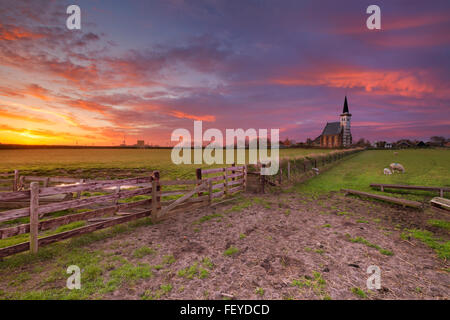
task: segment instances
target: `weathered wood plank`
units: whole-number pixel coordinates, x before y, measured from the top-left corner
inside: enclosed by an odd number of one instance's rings
[[[60,217],[50,219],[46,220],[41,220],[38,225],[38,230],[41,231],[52,229],[56,227],[78,221],[87,220],[87,219],[117,213],[117,211],[131,208],[136,207],[150,205],[153,200],[149,199],[139,201],[127,203],[120,203],[115,206],[110,206],[76,214],[72,214]],[[0,229],[0,239],[4,239],[13,236],[30,232],[30,223],[27,224],[22,224],[17,226]]]
[[[241,186],[237,186],[239,187],[235,187],[228,190],[229,194],[232,194],[236,192],[244,190],[243,189],[243,187]]]
[[[202,174],[209,174],[216,173],[220,173],[226,170],[224,169],[226,168],[214,168],[210,169],[205,169],[201,170]]]
[[[39,217],[38,213],[39,205],[39,182],[31,182],[30,187],[30,205],[29,209],[30,221],[30,251],[34,254],[38,252],[38,229]]]
[[[113,194],[101,196],[97,196],[81,199],[72,200],[44,205],[39,207],[39,214],[41,217],[48,213],[64,210],[71,208],[78,208],[94,204],[116,200],[131,197],[133,196],[147,194],[151,192],[151,187],[147,188],[143,188],[134,190],[122,191],[118,194]],[[20,208],[22,209],[17,209],[0,212],[0,222],[12,220],[22,217],[28,216],[29,208]]]
[[[429,201],[434,206],[435,206],[448,210],[450,210],[450,200],[445,198],[439,197],[435,197]]]
[[[161,186],[178,185],[190,185],[197,184],[198,181],[196,180],[177,180],[167,181],[161,180],[160,183]]]
[[[188,193],[176,200],[174,202],[167,206],[163,208],[162,209],[158,215],[158,218],[166,213],[179,204],[184,202],[195,194],[202,190],[204,190],[207,186],[206,182],[201,184],[194,189]]]
[[[242,184],[244,181],[244,179],[238,179],[240,180],[229,181],[227,185],[230,186],[238,184]]]
[[[404,206],[412,207],[416,208],[420,208],[423,206],[420,202],[392,197],[364,192],[355,190],[347,189],[341,189],[342,192],[363,196],[380,200],[397,204]]]
[[[92,232],[119,224],[142,218],[151,215],[151,210],[147,209],[141,212],[121,217],[111,220],[101,222],[71,230],[61,233],[38,239],[38,245],[39,247],[43,246],[59,241],[67,239],[73,237]],[[30,246],[29,242],[28,242],[0,249],[0,258],[3,257],[28,250]]]
[[[227,174],[227,178],[233,178],[240,177],[244,175],[243,172],[239,172],[234,174],[228,175]]]
[[[234,171],[243,170],[244,168],[244,166],[234,166],[230,167],[226,167],[225,169],[228,171]]]
[[[428,186],[422,186],[408,185],[404,185],[384,184],[379,184],[373,183],[375,184],[370,184],[371,187],[381,187],[385,188],[404,189],[420,190],[429,191],[438,191],[443,190],[447,192],[449,192],[450,191],[450,187],[446,187]]]

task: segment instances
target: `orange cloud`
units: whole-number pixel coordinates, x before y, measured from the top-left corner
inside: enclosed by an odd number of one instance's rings
[[[198,116],[189,114],[179,111],[170,111],[169,114],[177,118],[182,118],[187,119],[200,121],[213,122],[216,120],[215,116],[211,115]]]
[[[44,37],[44,35],[36,33],[34,33],[25,29],[17,27],[10,27],[4,26],[0,24],[0,40],[12,41],[22,39],[38,39]]]
[[[28,116],[23,114],[15,113],[8,111],[0,109],[0,119],[2,118],[6,118],[31,122],[45,124],[53,124],[53,122],[49,121],[50,120],[34,117]]]
[[[392,94],[410,97],[418,97],[424,94],[435,93],[435,87],[428,82],[419,80],[419,77],[424,75],[419,72],[397,71],[387,71],[365,70],[354,68],[341,68],[333,71],[317,72],[308,72],[300,74],[296,77],[295,76],[272,79],[271,82],[282,85],[293,86],[321,86],[341,88],[362,88],[367,92],[378,94]]]

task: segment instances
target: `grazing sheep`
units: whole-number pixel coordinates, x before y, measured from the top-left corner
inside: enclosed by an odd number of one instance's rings
[[[388,168],[384,168],[384,174],[387,175],[391,175],[392,173],[390,169]]]
[[[403,166],[401,164],[397,163],[391,163],[390,166],[391,171],[394,173],[395,171],[399,171],[403,173],[405,172],[405,170]]]

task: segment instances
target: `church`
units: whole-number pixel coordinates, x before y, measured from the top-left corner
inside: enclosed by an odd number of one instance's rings
[[[319,136],[320,140],[320,147],[330,148],[349,147],[352,143],[352,137],[350,127],[351,114],[349,112],[347,97],[345,96],[343,111],[340,117],[340,122],[333,122],[327,123],[321,135]]]

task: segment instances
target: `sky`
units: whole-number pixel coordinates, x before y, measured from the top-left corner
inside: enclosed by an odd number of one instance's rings
[[[203,120],[203,128],[234,129],[280,129],[280,138],[301,141],[319,136],[327,122],[338,121],[346,94],[352,118],[353,140],[361,139],[395,141],[402,138],[427,140],[434,135],[450,137],[450,1],[423,1],[305,0],[198,0],[104,1],[0,0],[0,143],[72,145],[118,145],[124,140],[130,145],[141,139],[150,144],[169,145],[172,131],[181,127],[193,131],[194,120]],[[71,3],[81,7],[81,30],[68,30],[66,9]],[[366,8],[374,3],[381,8],[381,30],[368,30]]]

